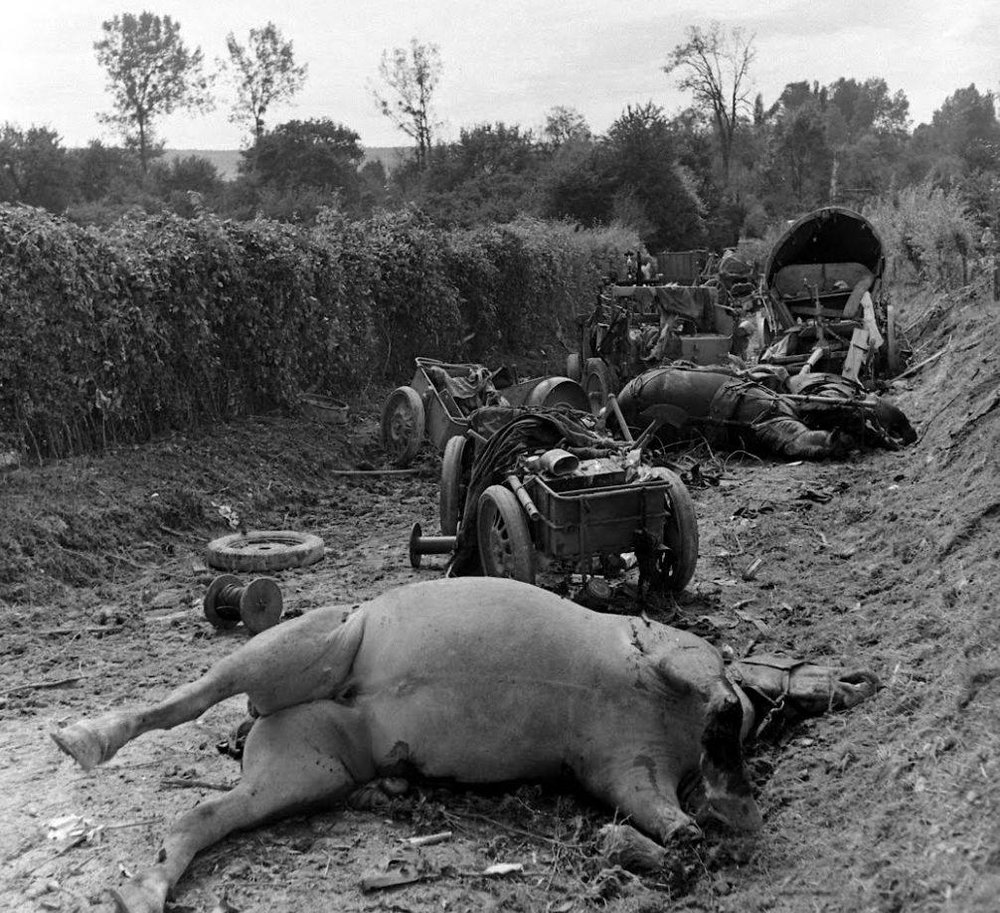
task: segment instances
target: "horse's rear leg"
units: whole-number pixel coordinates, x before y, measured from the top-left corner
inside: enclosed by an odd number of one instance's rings
[[[230,792],[202,803],[178,819],[165,837],[154,864],[142,870],[118,890],[112,890],[120,912],[130,913],[161,913],[167,897],[196,854],[235,831],[244,830],[318,804],[341,801],[358,785],[374,777],[366,729],[355,712],[327,700],[297,706],[261,719],[253,727],[246,744],[243,775],[240,784]]]
[[[301,703],[331,696],[349,670],[363,633],[363,620],[357,615],[342,624],[343,610],[338,607],[317,610],[267,630],[216,663],[197,680],[174,690],[161,702],[136,709],[114,711],[51,733],[57,744],[86,770],[108,760],[126,743],[145,732],[156,729],[168,729],[196,718],[217,703],[233,695],[246,693],[262,715]]]

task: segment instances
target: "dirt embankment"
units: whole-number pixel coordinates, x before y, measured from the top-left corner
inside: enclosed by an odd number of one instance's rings
[[[902,452],[866,454],[850,462],[786,465],[733,457],[721,463],[722,483],[695,491],[703,549],[694,583],[676,605],[674,621],[737,651],[783,649],[841,667],[875,670],[886,686],[876,699],[847,713],[797,723],[754,748],[752,764],[767,827],[752,845],[714,834],[659,878],[640,880],[602,871],[592,839],[607,813],[576,796],[541,787],[473,794],[424,787],[378,812],[330,811],[233,838],[199,856],[179,888],[175,910],[212,909],[223,895],[236,909],[585,910],[606,904],[611,910],[830,911],[991,911],[1000,893],[1000,624],[994,601],[1000,579],[998,451],[1000,444],[1000,305],[899,293],[904,323],[913,327],[917,361],[935,358],[895,385],[895,394],[921,435],[919,443]],[[374,441],[376,402],[354,402],[351,431],[275,415],[95,456],[0,474],[0,663],[0,854],[5,872],[0,907],[13,910],[110,910],[102,889],[153,856],[166,821],[238,776],[237,766],[214,750],[242,715],[241,701],[228,701],[194,724],[140,739],[94,775],[81,775],[48,742],[47,728],[141,696],[158,697],[240,643],[244,631],[215,632],[200,615],[207,570],[200,549],[235,516],[251,528],[294,528],[323,535],[329,554],[313,568],[279,574],[287,609],[305,610],[325,602],[355,603],[394,584],[438,573],[433,566],[414,573],[406,560],[406,537],[413,519],[436,530],[437,458],[429,453],[416,476],[358,480],[331,471],[381,459]],[[415,861],[441,877],[385,895],[362,895],[360,873],[395,857]],[[76,814],[103,831],[77,846],[48,839],[49,821]],[[401,843],[401,837],[452,829],[452,841],[418,852]],[[492,862],[521,862],[526,873],[495,881],[475,875]],[[759,557],[757,574],[743,573]]]

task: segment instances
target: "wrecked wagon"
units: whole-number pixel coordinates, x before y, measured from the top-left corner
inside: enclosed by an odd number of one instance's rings
[[[839,374],[860,381],[897,374],[902,366],[905,353],[884,279],[885,257],[883,244],[873,225],[860,214],[846,208],[830,206],[810,213],[791,224],[773,247],[764,266],[762,282],[766,348],[759,359],[761,363],[780,365],[793,374],[806,369]]]

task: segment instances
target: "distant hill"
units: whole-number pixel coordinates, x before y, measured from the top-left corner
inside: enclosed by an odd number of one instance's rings
[[[223,180],[234,180],[237,176],[241,154],[240,150],[234,149],[221,150],[203,149],[167,149],[164,153],[164,161],[169,161],[195,156],[206,159],[214,165]],[[388,174],[402,163],[410,152],[409,147],[372,147],[365,149],[364,162],[373,161],[380,161]]]

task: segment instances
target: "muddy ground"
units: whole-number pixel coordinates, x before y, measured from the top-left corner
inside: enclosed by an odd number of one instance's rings
[[[327,810],[234,837],[198,856],[168,910],[542,910],[881,911],[994,910],[1000,893],[1000,623],[995,602],[1000,566],[997,454],[1000,443],[1000,306],[977,299],[949,299],[910,289],[896,293],[915,344],[915,362],[938,356],[892,390],[920,433],[919,443],[903,451],[867,453],[847,461],[789,465],[700,451],[693,454],[719,483],[693,489],[701,531],[701,560],[688,592],[651,612],[743,654],[751,649],[785,650],[843,668],[874,670],[885,684],[877,698],[848,712],[792,724],[752,749],[751,769],[767,825],[753,842],[712,832],[659,875],[640,879],[603,866],[594,835],[610,814],[567,788],[532,784],[483,792],[420,786],[374,810]],[[441,573],[436,558],[414,572],[405,557],[410,523],[437,530],[437,457],[428,451],[413,477],[362,478],[337,475],[336,470],[383,463],[374,439],[381,390],[352,404],[349,429],[276,414],[89,457],[4,470],[0,476],[0,906],[4,910],[111,910],[105,889],[153,857],[166,821],[239,778],[238,764],[216,751],[243,714],[243,701],[233,698],[193,724],[140,738],[94,774],[82,774],[50,741],[47,730],[138,698],[158,698],[245,640],[245,630],[216,631],[203,619],[200,602],[212,572],[203,564],[203,544],[226,531],[233,512],[250,528],[291,528],[323,536],[328,555],[316,566],[279,574],[288,612],[332,602],[354,604],[391,586]],[[425,882],[363,894],[361,876],[401,861],[425,873]],[[415,850],[407,837],[451,830],[447,842]],[[480,874],[493,863],[518,863],[523,870],[500,877]],[[73,835],[58,838],[54,821],[68,818]],[[756,576],[743,572],[761,558]]]

